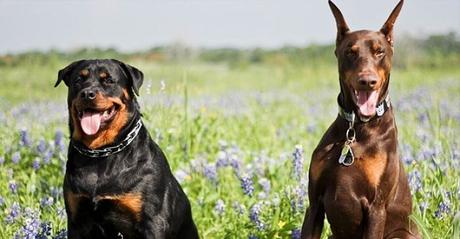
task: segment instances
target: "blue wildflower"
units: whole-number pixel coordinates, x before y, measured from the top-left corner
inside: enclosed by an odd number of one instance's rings
[[[308,124],[307,127],[307,132],[310,133],[315,133],[317,128],[317,124],[314,122],[312,122]]]
[[[293,229],[291,232],[291,239],[300,239],[301,237],[301,230],[299,229]]]
[[[46,141],[44,139],[40,139],[38,144],[37,147],[37,152],[41,154],[45,153],[46,149],[47,149],[46,145]]]
[[[50,191],[51,197],[56,198],[62,195],[62,191],[63,191],[61,187],[52,187],[54,186],[50,187]]]
[[[259,203],[254,204],[250,209],[249,216],[250,220],[255,224],[257,229],[259,230],[263,230],[265,226],[260,217],[262,212],[262,203],[259,202]]]
[[[1,195],[0,197],[0,206],[3,206],[5,202],[3,197]]]
[[[224,151],[219,151],[217,156],[216,165],[217,168],[222,168],[228,166],[230,164],[229,159],[226,152]]]
[[[436,218],[441,219],[445,216],[444,215],[449,213],[450,211],[450,207],[448,203],[443,201],[439,204],[437,211],[436,209],[435,213],[434,213]]]
[[[5,160],[3,156],[0,156],[0,165],[3,165]]]
[[[218,180],[216,167],[215,164],[214,164],[208,163],[210,164],[205,165],[203,172],[206,178],[207,177],[211,182],[216,183],[217,183]]]
[[[237,177],[240,177],[241,173],[241,167],[242,163],[239,158],[235,155],[231,155],[230,160],[230,164],[233,170],[233,171]]]
[[[46,239],[50,236],[51,236],[52,227],[50,222],[42,222],[40,225],[40,231],[36,238],[37,239]]]
[[[403,144],[401,148],[401,158],[403,162],[405,165],[409,165],[413,163],[415,159],[414,159],[412,147],[408,144]]]
[[[37,157],[33,160],[32,165],[32,166],[34,170],[38,170],[40,167],[40,158]]]
[[[299,180],[301,178],[303,170],[303,160],[304,162],[303,155],[303,149],[301,145],[297,145],[295,146],[295,150],[293,153],[293,173],[295,177]]]
[[[64,138],[64,134],[61,130],[57,130],[55,133],[54,142],[55,148],[59,149],[61,152],[65,150],[65,144],[63,138]]]
[[[413,193],[420,191],[422,187],[422,177],[421,173],[417,170],[414,170],[410,172],[409,171],[408,178],[409,185]]]
[[[191,169],[192,172],[203,173],[204,175],[204,168],[207,163],[206,159],[199,157],[200,158],[192,159],[190,163]]]
[[[45,164],[49,164],[51,159],[53,155],[53,152],[51,151],[47,151],[43,156],[43,163]]]
[[[53,239],[67,239],[67,230],[63,229],[61,230],[57,233],[57,234],[53,236]]]
[[[49,196],[45,197],[43,197],[40,201],[41,208],[42,207],[48,207],[53,205],[54,203],[54,198]]]
[[[291,199],[290,203],[291,207],[294,211],[304,211],[305,201],[308,195],[307,189],[308,185],[307,187],[308,182],[307,181],[302,179],[300,185],[297,186],[292,189],[291,194]]]
[[[17,187],[18,187],[15,180],[10,180],[8,184],[9,188],[11,192],[11,193],[16,194],[17,192]]]
[[[20,132],[20,142],[19,142],[21,146],[23,146],[27,147],[31,146],[31,142],[32,142],[30,138],[30,136],[27,130],[28,129],[21,129]]]
[[[66,213],[65,208],[61,207],[59,207],[55,210],[57,211],[57,215],[62,219],[66,217]]]
[[[21,210],[19,203],[15,202],[13,202],[13,203],[10,209],[9,208],[9,213],[5,219],[5,222],[9,224],[13,223],[20,214]]]
[[[243,190],[244,194],[245,194],[251,197],[253,196],[254,188],[252,178],[248,175],[242,175],[244,176],[240,177],[241,186]]]
[[[270,181],[266,178],[262,178],[258,180],[259,185],[261,186],[264,192],[268,195],[270,193],[271,185]]]
[[[419,205],[419,208],[422,213],[423,213],[428,209],[429,203],[425,201],[423,203],[422,201]]]
[[[14,154],[13,152],[12,158],[11,156],[12,161],[14,164],[18,164],[21,159],[21,157],[20,152],[15,152]]]
[[[189,176],[184,170],[180,169],[176,170],[174,174],[176,179],[177,179],[179,183],[183,183],[188,176],[189,178]]]
[[[417,117],[418,121],[420,121],[422,123],[427,123],[428,121],[428,117],[429,119],[427,112],[422,112],[420,113],[419,113]]]
[[[214,210],[216,213],[216,214],[220,215],[224,214],[225,210],[225,204],[223,200],[219,199],[218,199],[215,205]]]
[[[38,236],[40,228],[40,220],[37,213],[35,212],[30,208],[26,208],[24,213],[25,219],[25,223],[15,235],[15,237],[19,237],[19,236],[24,239],[34,239]]]
[[[237,201],[235,201],[232,203],[232,207],[235,212],[240,215],[244,214],[246,210],[245,206]]]

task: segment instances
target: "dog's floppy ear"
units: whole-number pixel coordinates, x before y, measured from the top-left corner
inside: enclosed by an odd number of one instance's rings
[[[328,2],[331,10],[334,16],[336,22],[337,28],[337,37],[336,42],[339,43],[343,38],[346,33],[350,31],[350,30],[341,12],[334,3],[330,0]]]
[[[394,24],[400,12],[404,2],[404,0],[401,0],[396,6],[393,10],[385,23],[380,30],[385,36],[385,37],[392,47],[393,45],[393,30]]]
[[[84,60],[79,60],[81,61],[76,61],[72,63],[64,68],[58,71],[58,78],[54,86],[55,87],[56,87],[61,83],[59,82],[64,81],[67,86],[69,86],[69,80],[70,74],[75,67],[76,66],[82,62]]]
[[[143,82],[143,74],[141,71],[134,67],[117,60],[113,60],[115,61],[119,64],[127,76],[133,91],[138,97],[139,95],[139,90]]]

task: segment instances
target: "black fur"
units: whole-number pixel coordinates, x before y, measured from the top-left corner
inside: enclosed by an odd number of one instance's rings
[[[64,183],[64,194],[68,219],[68,238],[130,238],[199,238],[197,230],[192,218],[190,204],[185,194],[171,172],[169,165],[163,153],[159,147],[151,138],[146,128],[142,126],[137,136],[131,144],[119,153],[104,158],[91,158],[81,154],[73,148],[71,144],[83,145],[72,138],[69,148],[67,165]],[[141,72],[135,68],[116,60],[82,60],[73,63],[59,72],[58,80],[56,86],[63,80],[69,88],[68,101],[70,108],[72,100],[79,96],[81,90],[91,88],[102,92],[104,96],[115,97],[121,97],[123,89],[128,89],[130,95],[129,100],[125,99],[129,114],[128,121],[116,138],[114,145],[123,140],[141,117],[135,98],[142,83],[143,76]],[[142,207],[140,213],[140,220],[128,209],[119,205],[118,201],[104,198],[108,196],[122,196],[128,194],[141,195]],[[93,77],[93,72],[97,73],[99,68],[109,72],[112,83],[107,84]],[[90,76],[86,79],[81,79],[79,72],[83,69],[90,69]],[[71,135],[75,129],[71,118],[69,123]],[[71,208],[72,202],[75,209]]]

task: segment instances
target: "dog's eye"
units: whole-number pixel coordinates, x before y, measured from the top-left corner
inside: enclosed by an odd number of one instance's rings
[[[107,83],[114,83],[114,79],[113,81],[112,77],[109,76],[103,80]]]
[[[345,52],[346,54],[346,56],[350,58],[354,58],[356,55],[356,51],[351,50],[353,49],[349,49]]]
[[[112,77],[110,76],[106,76],[108,77],[102,78],[102,81],[106,84],[110,84],[114,83],[114,81]]]
[[[383,57],[385,55],[385,51],[384,50],[380,48],[381,49],[377,49],[374,54],[378,57]]]

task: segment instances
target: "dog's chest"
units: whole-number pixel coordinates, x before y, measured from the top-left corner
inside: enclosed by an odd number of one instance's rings
[[[102,168],[95,166],[86,167],[76,168],[67,176],[70,182],[72,190],[66,194],[66,202],[71,212],[72,218],[83,225],[84,227],[97,228],[95,225],[103,225],[104,229],[113,232],[119,232],[125,235],[131,235],[136,232],[131,230],[136,224],[140,222],[144,199],[140,192],[136,192],[129,186],[122,182],[130,180],[126,175],[120,175],[120,170],[110,170],[110,168]]]
[[[90,195],[111,194],[118,194],[124,192],[130,191],[132,185],[125,183],[130,180],[129,174],[130,170],[128,168],[113,160],[113,162],[96,161],[90,164],[82,165],[74,164],[71,170],[66,171],[72,190],[76,193],[81,193]]]

